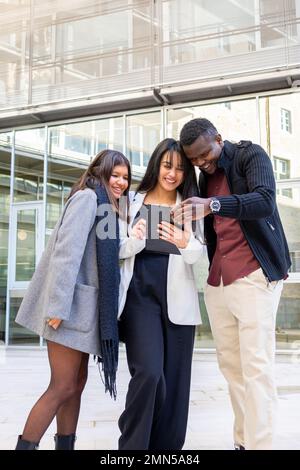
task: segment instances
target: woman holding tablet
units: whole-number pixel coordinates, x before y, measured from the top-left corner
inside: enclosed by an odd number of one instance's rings
[[[176,226],[166,219],[172,207],[181,201],[198,193],[194,168],[184,155],[179,144],[176,140],[169,138],[159,143],[151,156],[145,175],[131,201],[129,212],[130,217],[128,235],[121,241],[120,256],[124,261],[121,270],[120,303],[120,338],[125,342],[129,369],[131,377],[127,394],[125,409],[119,420],[121,435],[119,442],[119,450],[169,450],[182,448],[185,438],[188,413],[192,358],[194,339],[195,325],[201,323],[198,296],[192,266],[202,255],[204,246],[199,239],[199,233],[194,234],[192,225]]]

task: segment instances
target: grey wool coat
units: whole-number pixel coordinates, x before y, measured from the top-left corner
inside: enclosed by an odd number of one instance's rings
[[[100,354],[98,302],[98,275],[96,251],[96,226],[97,198],[94,191],[88,188],[76,192],[66,203],[63,212],[54,229],[24,297],[16,318],[17,323],[31,330],[44,338],[83,352],[98,355]],[[46,323],[46,319],[54,317],[64,320],[56,331]]]

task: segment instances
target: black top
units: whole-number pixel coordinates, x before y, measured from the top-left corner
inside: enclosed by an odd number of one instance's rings
[[[144,204],[140,210],[137,214],[134,221],[133,225],[135,225],[137,221],[141,219],[145,219],[147,224],[146,245],[144,251],[149,252],[153,252],[166,255],[173,254],[179,255],[181,254],[178,248],[173,244],[159,238],[158,228],[158,224],[165,221],[172,223],[171,217],[170,215],[171,207],[151,204]]]

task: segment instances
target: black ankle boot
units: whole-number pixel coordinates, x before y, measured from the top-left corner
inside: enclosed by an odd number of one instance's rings
[[[39,443],[32,442],[28,441],[22,439],[22,435],[19,435],[18,437],[18,441],[15,450],[38,450],[39,444]]]
[[[75,440],[76,440],[76,436],[75,434],[65,435],[60,435],[56,434],[54,437],[55,445],[55,450],[74,450]]]

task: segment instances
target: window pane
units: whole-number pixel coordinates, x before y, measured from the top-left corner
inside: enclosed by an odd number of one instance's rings
[[[126,154],[132,164],[133,174],[138,175],[143,175],[144,173],[150,157],[154,149],[161,139],[162,132],[161,125],[161,112],[153,112],[155,113],[140,114],[127,116],[127,150]]]
[[[297,340],[298,343],[300,339],[300,292],[299,283],[285,283],[284,285],[282,294],[278,309],[276,325],[276,345],[278,349],[294,349]]]
[[[34,333],[26,328],[19,325],[15,322],[15,319],[22,301],[24,299],[14,292],[11,292],[10,299],[10,309],[9,332],[9,345],[39,345],[40,337]]]
[[[248,99],[250,100],[230,101],[230,107],[224,103],[220,103],[197,106],[192,106],[174,109],[170,109],[167,114],[167,134],[177,139],[179,138],[180,132],[184,124],[191,119],[200,117],[208,119],[214,124],[224,139],[236,141],[245,140],[251,140],[254,142],[258,142],[258,126],[256,108],[256,103],[254,99]]]
[[[15,132],[15,163],[14,186],[14,202],[19,202],[41,200],[43,196],[43,182],[44,160],[45,136],[45,128],[39,128]]]
[[[214,348],[215,346],[211,330],[208,316],[204,299],[204,287],[206,283],[208,274],[209,266],[208,257],[202,257],[201,266],[199,262],[194,269],[196,275],[197,283],[197,287],[200,307],[202,323],[201,325],[196,326],[195,345],[196,348]]]
[[[95,132],[94,120],[91,122],[86,122],[66,124],[50,128],[49,145],[49,153],[53,159],[56,155],[61,159],[63,156],[66,161],[75,161],[79,163],[81,162],[85,164],[90,163],[93,153],[93,147]]]
[[[123,117],[115,117],[117,118],[112,118],[95,121],[95,154],[100,151],[108,148],[123,152],[123,140],[124,132]]]
[[[290,252],[293,264],[292,265],[291,272],[299,272],[300,276],[299,256],[300,254],[300,181],[292,185],[288,181],[283,183],[278,181],[277,186],[277,203],[287,239]]]
[[[27,104],[29,95],[29,45],[30,6],[30,2],[1,2],[1,13],[0,46],[1,56],[0,65],[0,109]]]
[[[100,3],[94,0],[87,4],[83,2],[72,6],[70,11],[70,2],[62,2],[36,6],[34,10],[33,55],[33,89],[32,98],[34,103],[87,95],[133,87],[138,84],[144,85],[147,79],[150,84],[150,74],[145,74],[143,70],[151,68],[151,8],[149,2],[135,2],[133,6],[129,1]]]
[[[299,139],[299,132],[292,132],[295,127],[296,123],[300,122],[300,92],[260,98],[260,120],[262,124],[262,144],[270,156],[273,162],[275,177],[279,180],[285,178],[300,178]]]
[[[92,123],[88,122],[62,125],[49,128],[49,142],[47,168],[48,172],[47,187],[46,214],[46,241],[47,241],[58,219],[66,199],[72,186],[79,178],[86,169],[92,158],[92,154],[94,146],[94,120]]]
[[[36,264],[36,209],[31,209],[29,210],[19,210],[17,217],[17,232],[16,255],[16,281],[30,281],[31,278],[35,270]]]
[[[246,1],[247,5],[242,6],[240,2],[232,2],[228,0],[220,2],[208,2],[204,0],[195,1],[191,0],[168,0],[163,2],[163,11],[164,25],[163,36],[166,43],[170,40],[171,46],[165,48],[165,65],[172,63],[183,63],[216,58],[232,54],[248,53],[256,49],[256,45],[254,0]],[[247,28],[247,32],[243,32],[243,28]]]

